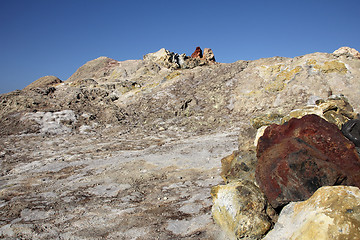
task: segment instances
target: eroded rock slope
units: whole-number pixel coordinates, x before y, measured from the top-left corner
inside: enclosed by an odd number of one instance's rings
[[[216,239],[223,237],[210,216],[211,203],[210,188],[221,183],[219,160],[236,149],[252,145],[255,134],[250,120],[262,114],[287,114],[291,110],[306,106],[310,98],[325,98],[333,94],[346,96],[356,112],[360,111],[360,60],[350,54],[315,53],[293,58],[276,57],[251,61],[239,61],[229,64],[215,63],[214,59],[205,57],[194,59],[160,50],[153,59],[145,56],[143,60],[130,60],[121,62],[105,57],[97,58],[80,67],[68,80],[60,81],[55,77],[45,78],[24,89],[0,95],[0,156],[1,160],[0,197],[0,236],[7,239]],[[178,59],[188,60],[185,64]]]

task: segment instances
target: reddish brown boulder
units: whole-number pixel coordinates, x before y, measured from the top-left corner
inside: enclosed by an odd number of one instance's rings
[[[203,56],[202,51],[200,47],[196,47],[195,51],[192,53],[191,58],[202,58]]]
[[[260,187],[267,197],[272,206],[276,208],[283,206],[291,201],[307,200],[316,190],[322,186],[335,185],[348,185],[360,187],[360,158],[356,151],[354,144],[342,135],[340,130],[334,124],[330,123],[316,115],[307,115],[299,119],[292,119],[288,122],[282,125],[273,124],[266,129],[264,134],[260,139],[257,148],[257,152],[258,162],[255,175],[258,183]]]

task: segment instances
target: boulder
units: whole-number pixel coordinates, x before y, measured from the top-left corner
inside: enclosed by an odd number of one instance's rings
[[[222,170],[220,174],[226,184],[232,181],[243,180],[247,180],[255,182],[255,171],[257,159],[256,158],[256,153],[252,149],[248,149],[250,150],[234,151],[230,156],[224,157],[221,161]]]
[[[274,229],[267,234],[264,240],[285,240],[290,239],[315,240],[326,240],[330,239],[342,240],[346,239],[351,240],[356,239],[360,239],[360,208],[359,204],[360,198],[360,191],[358,187],[344,186],[328,186],[318,189],[311,198],[303,202],[291,203],[285,207],[280,213],[278,221],[275,225]]]
[[[260,188],[264,192],[272,206],[275,208],[281,207],[292,201],[299,201],[307,199],[319,188],[326,185],[351,185],[360,187],[360,158],[356,151],[354,144],[346,138],[336,126],[316,115],[307,115],[299,119],[294,118],[282,125],[273,124],[266,129],[257,146],[257,154],[258,162],[255,175]]]
[[[200,47],[196,47],[195,51],[191,54],[191,58],[202,58],[203,56],[202,51]]]
[[[43,77],[42,77],[33,82],[24,88],[23,90],[33,90],[39,88],[46,88],[53,87],[63,82],[58,78],[54,76],[45,76]]]
[[[356,49],[348,47],[342,47],[338,49],[333,52],[333,54],[338,55],[349,55],[354,57],[355,58],[359,58],[360,60],[360,54]]]
[[[253,183],[249,181],[235,181],[225,185],[220,185],[212,188],[211,193],[213,200],[212,214],[215,221],[222,229],[227,234],[230,239],[260,239],[269,231],[273,224],[273,221],[276,220],[277,215],[270,205],[266,201],[265,197],[258,187]]]

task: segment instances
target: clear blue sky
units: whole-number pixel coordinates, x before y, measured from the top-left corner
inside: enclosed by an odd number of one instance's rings
[[[350,46],[360,51],[360,0],[287,0],[281,1],[259,0],[209,1],[200,0],[164,1],[113,0],[0,0],[0,93],[21,89],[42,76],[53,75],[65,80],[81,66],[85,63],[100,56],[107,56],[117,60],[141,59],[144,54],[156,51],[163,47],[171,51],[191,55],[196,46],[212,48],[218,62],[233,62],[239,60],[252,60],[260,58],[277,56],[292,57],[314,52],[332,52],[342,46]]]

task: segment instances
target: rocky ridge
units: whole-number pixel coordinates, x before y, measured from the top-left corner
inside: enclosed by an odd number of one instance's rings
[[[4,238],[52,239],[56,236],[63,239],[220,239],[224,237],[210,217],[211,207],[210,188],[221,183],[219,176],[220,159],[237,149],[233,154],[222,160],[222,170],[221,175],[226,183],[251,182],[256,187],[254,172],[257,161],[254,143],[257,129],[253,127],[254,119],[264,116],[279,116],[270,119],[281,119],[292,111],[307,106],[309,102],[326,99],[331,95],[345,95],[353,107],[353,113],[359,112],[360,80],[360,61],[353,52],[339,53],[315,53],[293,58],[276,57],[251,61],[239,61],[229,64],[217,63],[211,50],[195,51],[192,58],[162,49],[157,52],[145,55],[143,60],[130,60],[121,62],[102,56],[83,65],[67,80],[62,82],[53,77],[37,81],[22,90],[0,95],[1,169],[0,236]],[[240,229],[252,229],[251,225],[236,228],[240,236],[261,238],[276,223],[276,217],[269,213],[260,215],[258,222],[264,226],[263,233],[255,232],[253,236]],[[250,191],[254,199],[264,199],[260,192],[245,184],[243,191]],[[213,196],[226,196],[226,192],[218,192],[223,187],[218,187]],[[270,209],[265,201],[258,209]],[[231,194],[237,197],[236,186]],[[215,220],[222,226],[221,220]]]

